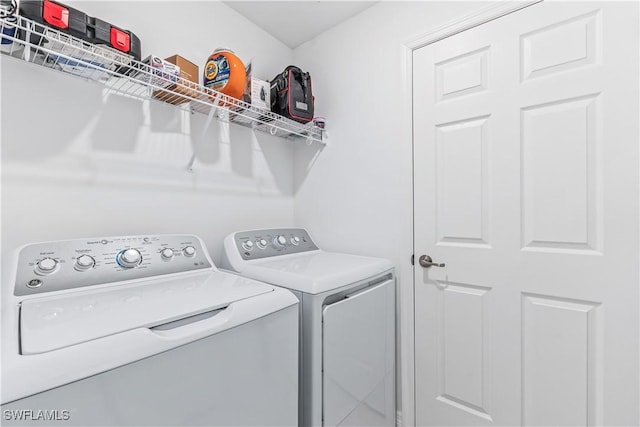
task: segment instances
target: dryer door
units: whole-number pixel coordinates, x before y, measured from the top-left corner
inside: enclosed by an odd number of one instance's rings
[[[372,426],[395,426],[395,288],[393,279],[380,284],[349,295],[344,299],[325,307],[323,311],[323,426],[351,425]]]

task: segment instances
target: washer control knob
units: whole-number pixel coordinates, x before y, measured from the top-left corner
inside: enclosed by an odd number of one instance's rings
[[[174,256],[174,250],[170,248],[165,248],[160,252],[162,260],[171,260]]]
[[[267,241],[265,239],[261,239],[257,241],[257,245],[259,249],[265,249],[267,245]]]
[[[253,241],[249,240],[248,240],[242,243],[243,250],[244,249],[248,251],[250,251],[253,249],[254,245]]]
[[[41,280],[37,279],[32,279],[25,285],[29,288],[37,288],[41,286],[42,286],[43,282]]]
[[[296,246],[299,245],[300,241],[300,238],[297,236],[295,236],[290,239],[291,244]]]
[[[52,274],[57,270],[58,266],[58,261],[55,259],[47,257],[37,262],[35,270],[37,274],[43,275]]]
[[[183,249],[184,256],[191,257],[195,256],[196,252],[196,249],[192,246],[188,246]]]
[[[83,254],[76,259],[76,262],[74,268],[78,271],[85,271],[90,269],[94,267],[95,265],[95,260],[92,256],[85,254]]]
[[[140,252],[136,249],[131,248],[122,251],[117,255],[116,259],[119,265],[125,268],[132,268],[138,266],[142,261],[142,256]]]
[[[273,236],[273,245],[277,248],[284,248],[286,244],[286,239],[283,235]]]

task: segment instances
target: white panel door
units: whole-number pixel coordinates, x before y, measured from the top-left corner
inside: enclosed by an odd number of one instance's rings
[[[414,51],[414,188],[416,261],[424,253],[446,267],[415,267],[416,422],[420,425],[639,425],[639,267],[638,2],[542,2]]]

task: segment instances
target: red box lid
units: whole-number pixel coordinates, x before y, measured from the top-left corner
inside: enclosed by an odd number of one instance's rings
[[[117,28],[113,27],[112,26],[110,36],[111,45],[115,48],[121,51],[129,53],[130,49],[130,35],[126,32]]]
[[[43,4],[43,19],[48,23],[54,27],[64,29],[68,28],[69,24],[69,10],[65,7],[59,4],[51,2],[52,1],[45,0]]]

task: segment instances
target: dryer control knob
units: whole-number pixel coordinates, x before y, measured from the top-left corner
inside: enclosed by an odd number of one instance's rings
[[[296,246],[299,245],[300,241],[300,238],[297,236],[295,236],[290,239],[291,244]]]
[[[248,251],[250,251],[253,249],[254,245],[253,241],[249,240],[248,240],[242,243],[243,250],[244,249]]]
[[[192,246],[188,246],[183,249],[184,256],[191,257],[195,256],[196,252],[196,249]]]
[[[165,248],[160,252],[162,259],[167,260],[171,260],[174,256],[174,250],[170,248]]]
[[[36,267],[35,270],[37,274],[43,275],[52,274],[57,270],[58,266],[58,261],[52,258],[47,257],[42,259],[36,263]]]
[[[91,256],[86,254],[82,254],[84,255],[79,256],[76,260],[74,268],[78,271],[85,271],[90,269],[94,267],[95,265],[95,259]]]
[[[267,245],[267,241],[264,239],[260,239],[257,241],[257,245],[259,249],[265,249]]]
[[[284,248],[286,244],[286,239],[283,235],[273,236],[273,245],[277,248]]]
[[[124,268],[132,268],[138,266],[142,261],[142,256],[140,252],[136,249],[130,248],[132,249],[127,249],[122,251],[117,254],[116,260],[119,265]]]

